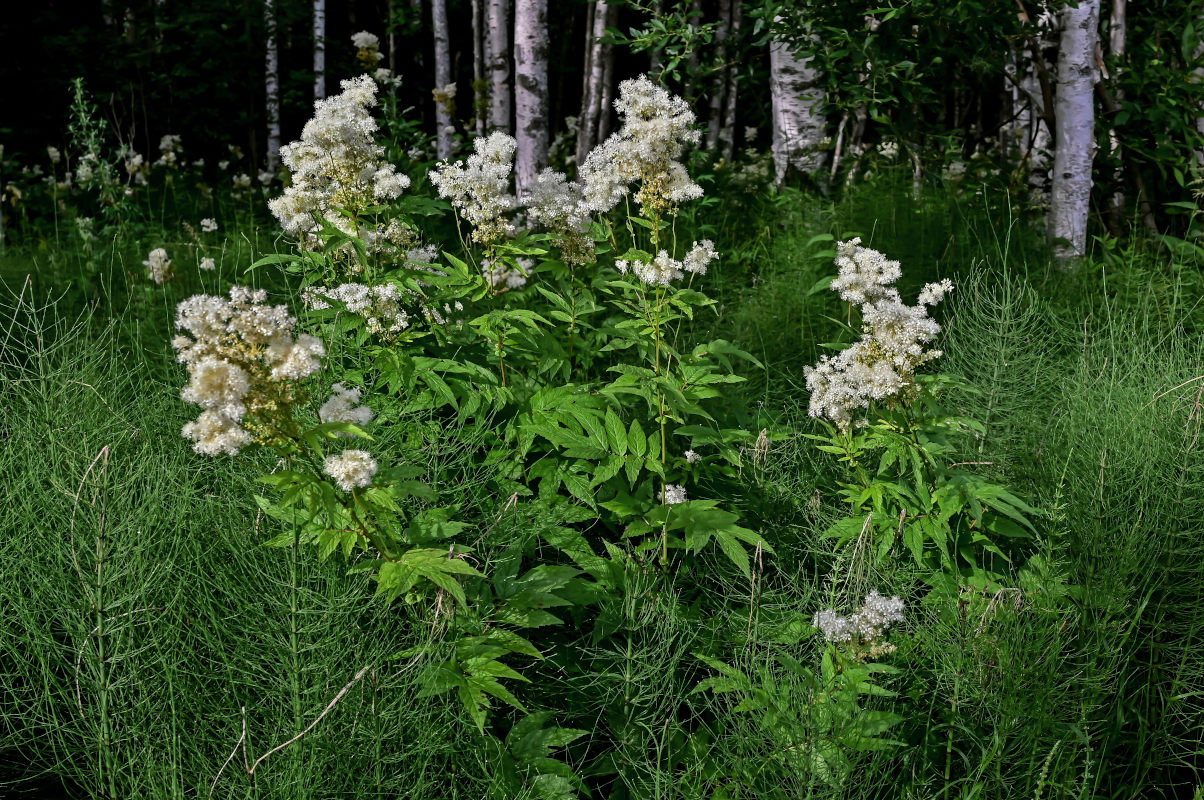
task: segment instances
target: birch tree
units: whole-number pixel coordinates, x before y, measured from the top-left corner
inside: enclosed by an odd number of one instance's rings
[[[1046,4],[1041,3],[1035,23],[1031,21],[1026,12],[1021,14],[1021,23],[1031,31],[1025,38],[1026,47],[1005,66],[1005,77],[1010,85],[1010,98],[1013,109],[1013,119],[1004,132],[1005,146],[1017,156],[1027,173],[1030,196],[1037,202],[1044,204],[1049,177],[1054,87],[1044,53],[1057,26],[1057,19],[1049,10]]]
[[[547,0],[517,0],[515,7],[515,137],[517,141],[516,174],[519,196],[533,183],[538,173],[546,166],[549,142],[548,109],[548,67],[547,60],[549,45],[547,22]]]
[[[435,62],[435,80],[436,86],[434,91],[436,128],[437,157],[444,160],[452,154],[453,134],[451,107],[454,97],[454,86],[451,75],[449,38],[447,25],[446,0],[432,0],[431,4]]]
[[[1077,7],[1067,6],[1061,12],[1062,28],[1057,69],[1055,144],[1051,201],[1048,220],[1048,232],[1054,244],[1055,257],[1063,261],[1083,255],[1086,249],[1088,213],[1091,190],[1095,116],[1094,89],[1097,78],[1095,55],[1098,42],[1099,0],[1079,0]]]
[[[485,70],[484,40],[482,0],[471,0],[472,37],[473,55],[473,103],[475,130],[477,136],[485,136],[486,118],[489,112],[484,74]]]
[[[586,156],[596,145],[600,138],[598,134],[599,118],[603,108],[603,90],[606,61],[602,42],[609,19],[610,7],[606,5],[605,0],[597,0],[590,5],[587,17],[587,35],[581,111],[578,118],[576,161],[578,165],[582,164]]]
[[[601,87],[598,97],[598,125],[596,142],[601,142],[610,136],[615,86],[614,73],[614,46],[604,41],[601,44],[602,71],[601,76]],[[606,28],[613,27],[617,22],[618,6],[606,5],[605,10],[605,24],[600,35],[605,36]]]
[[[812,65],[813,58],[796,54],[789,42],[779,36],[770,40],[770,81],[773,129],[772,152],[776,173],[776,182],[780,185],[792,167],[805,174],[815,173],[822,166],[823,156],[819,149],[825,136],[826,122],[823,112],[824,94],[819,84],[820,74]],[[817,39],[813,34],[805,38],[809,45]]]
[[[737,106],[739,63],[737,58],[726,72],[726,81],[723,119],[719,135],[723,158],[730,163],[734,154],[735,130]],[[733,43],[735,52],[739,53],[740,34],[742,21],[742,0],[732,0],[731,21],[729,39]]]
[[[264,0],[264,9],[266,33],[265,54],[265,84],[267,131],[266,165],[269,171],[274,172],[279,168],[280,131],[280,106],[278,54],[277,41],[277,29],[274,0]]]
[[[724,104],[724,94],[727,88],[727,76],[732,68],[728,65],[727,44],[732,24],[732,0],[719,0],[717,25],[715,31],[716,55],[717,65],[710,92],[708,126],[706,140],[706,149],[713,152],[717,147],[719,142]]]
[[[325,50],[326,28],[326,0],[313,0],[313,60],[314,82],[314,101],[325,98]]]
[[[488,69],[490,77],[490,101],[489,128],[510,132],[512,113],[510,30],[509,25],[511,4],[509,0],[488,0]]]
[[[1113,69],[1119,71],[1125,54],[1127,21],[1126,17],[1127,0],[1112,0],[1109,24],[1109,53],[1113,62]],[[1119,187],[1122,182],[1122,154],[1118,137],[1114,128],[1109,128],[1109,150],[1117,164],[1114,174],[1114,180]],[[1118,190],[1112,195],[1109,205],[1109,213],[1114,227],[1118,229],[1124,215],[1125,197],[1122,191]],[[1119,102],[1123,100],[1123,94],[1118,89],[1115,100]]]

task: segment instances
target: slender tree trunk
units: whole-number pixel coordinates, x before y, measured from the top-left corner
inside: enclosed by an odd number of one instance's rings
[[[387,28],[388,68],[395,76],[397,71],[396,60],[396,21],[395,0],[388,0],[387,5]]]
[[[275,172],[279,165],[280,133],[280,108],[277,27],[274,0],[265,0],[264,8],[266,32],[265,55],[265,84],[267,131],[266,163],[269,171]]]
[[[716,57],[717,65],[710,92],[708,126],[706,140],[706,150],[714,152],[718,146],[720,137],[724,102],[724,93],[727,86],[727,76],[734,66],[728,64],[727,43],[732,23],[732,0],[719,0],[717,27],[715,31]]]
[[[614,78],[614,45],[604,42],[601,46],[602,69],[601,82],[601,90],[598,96],[598,129],[596,141],[601,142],[610,137],[615,85]],[[606,28],[613,27],[617,22],[618,7],[607,5],[605,9],[605,24],[601,30],[604,36]]]
[[[826,124],[823,114],[824,94],[819,85],[820,74],[811,64],[812,58],[796,56],[785,42],[770,39],[770,83],[772,106],[773,134],[772,150],[776,173],[776,183],[780,185],[792,167],[808,175],[820,169],[823,159],[819,147],[824,137]]]
[[[601,39],[605,31],[607,17],[605,0],[591,3],[587,17],[587,29],[581,113],[578,120],[576,162],[579,167],[597,143],[597,133],[602,91],[604,64]]]
[[[1054,245],[1055,256],[1063,262],[1081,256],[1086,252],[1088,214],[1091,190],[1095,116],[1094,91],[1096,80],[1095,52],[1098,40],[1099,0],[1080,0],[1077,7],[1066,7],[1061,11],[1062,30],[1057,69],[1056,120],[1056,140],[1048,231]]]
[[[516,173],[517,188],[520,196],[533,184],[538,173],[546,166],[549,142],[548,105],[548,68],[547,59],[549,44],[547,21],[547,0],[517,0],[515,7],[515,98],[517,154]]]
[[[732,45],[729,49],[735,54],[731,65],[726,74],[727,84],[725,88],[725,105],[723,121],[719,136],[723,158],[730,163],[734,155],[735,132],[737,105],[740,45],[740,34],[742,19],[742,0],[732,0],[731,23],[729,38]]]
[[[325,62],[326,28],[326,0],[313,0],[313,60],[314,82],[314,101],[325,98]]]
[[[488,0],[488,69],[490,77],[490,104],[489,127],[506,132],[511,132],[513,107],[511,80],[510,14],[511,0]]]
[[[453,136],[451,106],[452,100],[445,96],[446,89],[452,84],[449,41],[446,11],[446,0],[432,0],[431,5],[434,42],[436,96],[435,103],[436,135],[437,154],[440,159],[447,159],[452,154]]]
[[[1119,187],[1123,187],[1123,155],[1115,129],[1109,127],[1109,150],[1116,165],[1113,177],[1118,188],[1110,199],[1108,212],[1110,221],[1109,225],[1116,234],[1122,230],[1126,202],[1124,193]],[[1126,49],[1127,9],[1127,0],[1112,0],[1109,28],[1109,51],[1113,61],[1114,70],[1120,71]],[[1115,95],[1118,102],[1123,100],[1123,93],[1117,88]]]
[[[474,119],[476,136],[484,136],[486,127],[486,118],[489,112],[489,106],[484,75],[485,71],[483,16],[481,4],[483,0],[471,0],[472,29],[473,43],[473,77]]]
[[[692,106],[698,99],[697,84],[700,68],[699,49],[695,47],[690,50],[687,61],[686,72],[682,94]],[[703,24],[704,14],[701,0],[691,0],[688,17],[691,26],[699,26]]]

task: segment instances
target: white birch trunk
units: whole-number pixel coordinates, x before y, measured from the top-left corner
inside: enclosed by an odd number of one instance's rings
[[[1062,30],[1057,67],[1056,120],[1056,140],[1048,233],[1054,244],[1054,254],[1060,261],[1082,256],[1086,252],[1088,212],[1091,191],[1095,117],[1094,88],[1097,77],[1095,54],[1098,41],[1099,0],[1079,0],[1078,7],[1066,7],[1061,11]]]
[[[1112,0],[1112,4],[1109,25],[1109,51],[1118,74],[1126,50],[1127,8],[1127,0]],[[1113,176],[1117,186],[1123,185],[1122,154],[1119,141],[1114,128],[1109,128],[1109,150],[1117,164]],[[1124,218],[1125,196],[1123,192],[1118,191],[1113,194],[1110,204],[1110,213],[1117,224]],[[1123,100],[1123,93],[1117,89],[1115,98],[1118,104]]]
[[[432,0],[431,4],[434,41],[435,71],[435,89],[441,93],[452,82],[450,60],[450,52],[446,10],[446,0]],[[449,106],[451,101],[442,101],[435,99],[436,139],[437,155],[439,159],[447,159],[452,154],[453,140],[452,116]]]
[[[277,38],[277,29],[274,0],[265,0],[264,9],[266,32],[265,55],[265,107],[267,123],[266,164],[269,171],[275,172],[279,166],[280,132],[280,107]]]
[[[602,142],[610,136],[615,86],[614,77],[614,45],[603,43],[601,47],[602,70],[600,91],[598,95],[597,126],[596,142]],[[605,22],[599,35],[604,37],[606,28],[613,27],[617,22],[618,6],[606,5],[605,10]]]
[[[725,88],[725,109],[719,137],[723,158],[730,163],[734,155],[735,131],[737,108],[739,63],[737,59],[727,72],[727,84]],[[742,0],[732,0],[731,24],[729,39],[734,43],[737,54],[739,51],[740,34],[742,19]]]
[[[719,142],[724,104],[724,94],[727,84],[727,75],[732,68],[727,63],[727,42],[730,32],[732,17],[732,0],[719,0],[718,17],[715,35],[717,67],[710,91],[708,125],[706,140],[706,149],[713,153],[716,149]]]
[[[488,0],[488,69],[490,77],[490,104],[489,127],[506,132],[511,131],[512,107],[510,29],[509,25],[511,0]]]
[[[313,0],[313,60],[314,82],[314,101],[325,98],[325,56],[326,34],[326,0]]]
[[[822,112],[825,95],[819,85],[820,73],[810,65],[812,58],[796,56],[784,42],[770,40],[770,78],[773,130],[772,152],[776,171],[776,183],[780,185],[792,167],[808,175],[821,168],[823,157],[819,149],[825,136],[826,122]]]
[[[586,50],[585,57],[585,73],[583,84],[582,105],[578,123],[576,162],[579,167],[584,162],[585,158],[598,142],[597,135],[599,112],[601,101],[604,64],[601,39],[605,31],[607,18],[604,0],[592,3],[588,17]]]
[[[523,195],[527,187],[533,184],[538,173],[546,166],[549,142],[548,103],[548,67],[547,60],[549,45],[547,22],[547,0],[517,0],[515,7],[515,137],[517,141],[516,178],[519,197]]]
[[[489,112],[487,95],[484,77],[485,67],[483,17],[481,4],[483,0],[471,0],[472,33],[473,41],[473,103],[475,132],[478,137],[485,136],[486,118]]]

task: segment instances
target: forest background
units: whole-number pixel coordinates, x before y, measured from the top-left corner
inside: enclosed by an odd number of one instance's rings
[[[86,797],[975,798],[1204,797],[1204,450],[1204,12],[1198,3],[773,0],[194,0],[37,3],[0,20],[0,531],[0,777],[6,790]],[[212,461],[189,448],[186,371],[172,353],[178,303],[240,285],[262,288],[326,345],[322,389],[295,395],[305,434]],[[527,204],[545,166],[580,184],[608,140],[635,141],[631,99],[640,93],[677,137],[662,154],[699,194],[656,210],[648,169],[624,206],[545,230],[526,219],[495,243],[439,176],[448,163],[506,153],[495,133],[515,138],[497,203]],[[381,158],[412,181],[394,204],[363,201],[350,217],[382,215],[378,231],[342,223],[296,232],[268,204],[299,182],[282,160],[323,98],[343,97],[345,79],[373,75]],[[849,291],[849,269],[891,269],[926,331],[895,392],[857,409],[851,429],[822,402],[815,366],[874,338],[872,302]],[[312,293],[347,277],[414,296],[403,336],[387,339],[347,303],[317,307]],[[344,447],[368,447],[375,459],[363,495],[293,464]],[[409,256],[374,248],[389,220],[401,223]]]

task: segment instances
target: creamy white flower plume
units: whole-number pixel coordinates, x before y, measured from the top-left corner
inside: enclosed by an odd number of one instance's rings
[[[324,471],[345,491],[349,491],[370,486],[378,468],[377,463],[366,450],[345,450],[341,454],[327,456],[324,463]]]

